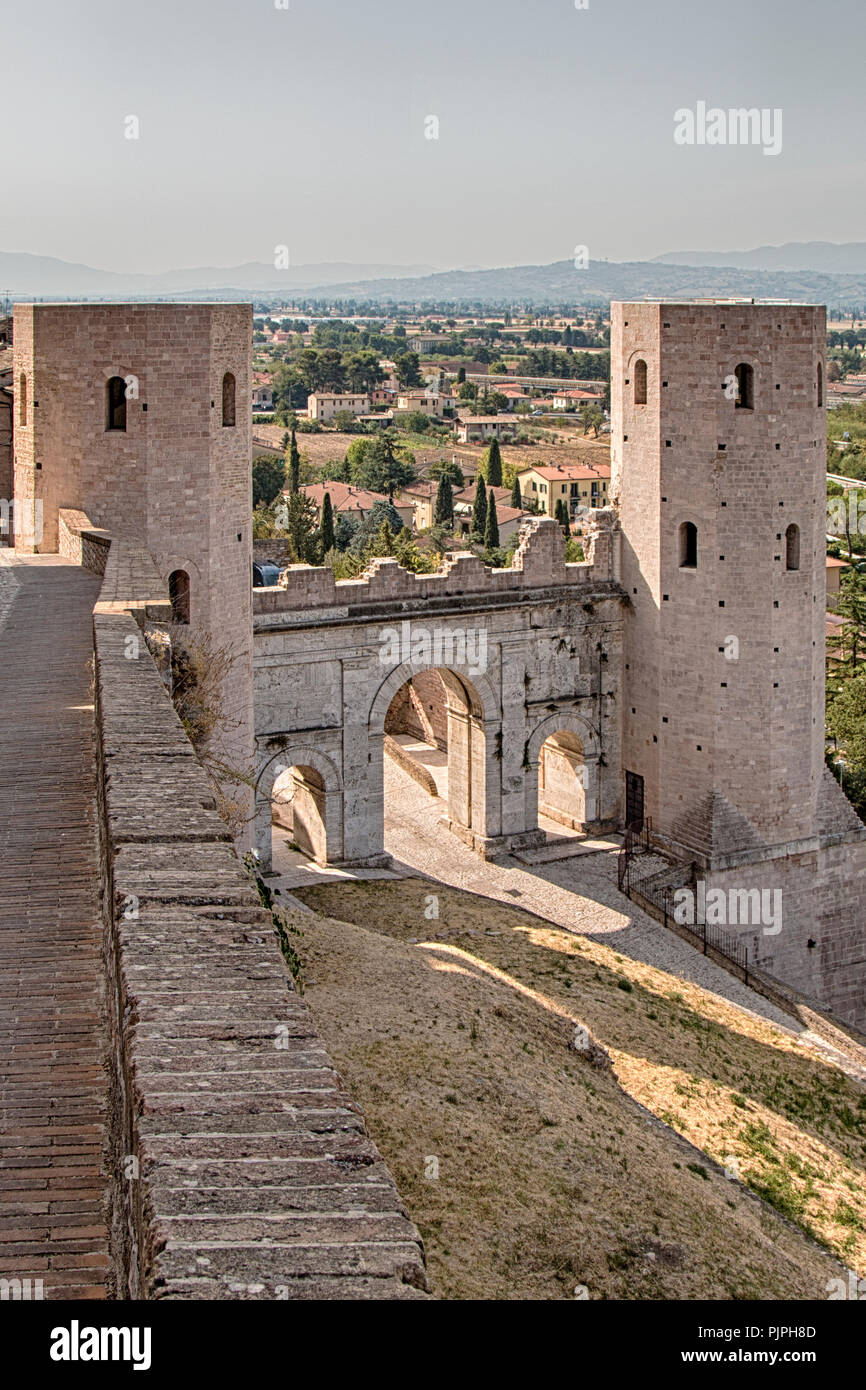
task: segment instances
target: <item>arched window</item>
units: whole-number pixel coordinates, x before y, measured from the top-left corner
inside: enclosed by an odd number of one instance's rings
[[[817,365],[817,407],[823,407],[823,367],[820,361]]]
[[[234,427],[236,423],[236,385],[235,376],[230,372],[226,372],[223,378],[222,387],[222,426],[227,427]]]
[[[123,377],[113,376],[107,382],[106,392],[107,410],[106,429],[125,431],[127,427],[127,414],[126,383]]]
[[[27,425],[28,414],[27,397],[27,375],[21,372],[19,380],[19,424],[23,426]]]
[[[680,544],[680,558],[679,562],[680,568],[697,568],[697,526],[690,522],[682,522],[679,532]]]
[[[791,571],[800,570],[800,530],[798,526],[792,523],[786,528],[786,570]]]
[[[184,570],[176,570],[170,574],[168,583],[172,614],[172,622],[177,623],[188,624],[190,620],[190,584],[189,575]]]
[[[754,406],[754,371],[751,365],[744,363],[739,363],[735,369],[735,374],[738,388],[736,400],[736,408],[753,410]]]
[[[639,358],[634,365],[634,404],[638,405],[647,403],[647,364],[645,360]]]

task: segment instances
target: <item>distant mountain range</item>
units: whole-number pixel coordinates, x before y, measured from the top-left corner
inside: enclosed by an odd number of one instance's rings
[[[607,305],[611,299],[654,297],[690,298],[711,297],[774,298],[823,303],[833,306],[866,305],[866,274],[840,274],[809,270],[785,271],[708,266],[697,267],[653,261],[635,262],[591,261],[587,268],[577,269],[571,260],[546,265],[513,267],[476,271],[446,271],[422,277],[354,281],[328,289],[320,286],[308,292],[309,296],[372,299],[382,304],[435,302],[480,303],[494,307],[515,304],[542,306],[564,304]]]
[[[838,243],[819,241],[815,242],[791,242],[778,246],[763,246],[747,251],[694,251],[670,252],[654,258],[653,264],[671,264],[698,267],[712,266],[785,271],[811,270],[828,273],[866,275],[866,242]]]
[[[231,292],[274,294],[284,289],[289,292],[330,285],[360,278],[375,280],[383,277],[427,275],[435,269],[428,265],[329,263],[291,266],[284,270],[276,270],[273,264],[253,262],[226,268],[200,267],[154,274],[111,272],[54,258],[23,253],[0,252],[0,296],[29,298],[56,295],[65,298],[77,296],[104,297],[178,295],[220,291],[220,298]]]
[[[650,261],[627,262],[593,261],[578,270],[571,260],[542,265],[437,271],[425,266],[358,265],[346,262],[299,266],[280,272],[271,265],[254,262],[224,269],[198,268],[154,274],[128,274],[104,271],[47,257],[0,252],[0,297],[37,298],[255,298],[278,303],[288,297],[366,300],[386,304],[431,302],[476,303],[492,306],[582,304],[603,306],[617,298],[668,297],[747,297],[802,300],[842,307],[866,305],[866,243],[835,244],[819,241],[728,253],[696,252],[667,253]]]

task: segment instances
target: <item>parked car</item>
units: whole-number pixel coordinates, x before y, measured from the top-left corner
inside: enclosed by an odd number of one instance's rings
[[[274,563],[265,561],[261,562],[254,562],[252,567],[253,575],[253,587],[271,587],[277,584],[280,572],[279,566]]]

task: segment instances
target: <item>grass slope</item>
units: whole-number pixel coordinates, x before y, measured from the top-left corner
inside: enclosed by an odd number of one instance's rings
[[[332,1055],[370,1127],[424,1236],[434,1290],[444,1298],[823,1299],[840,1266],[781,1214],[821,1239],[862,1272],[866,1263],[866,1197],[862,1176],[866,1131],[863,1090],[781,1031],[699,988],[508,906],[420,880],[325,884],[297,894],[322,917],[297,913],[310,1004]],[[644,1110],[644,1106],[712,1157],[731,1166],[765,1203],[720,1173]],[[590,1051],[574,1049],[577,1027],[590,1030]]]

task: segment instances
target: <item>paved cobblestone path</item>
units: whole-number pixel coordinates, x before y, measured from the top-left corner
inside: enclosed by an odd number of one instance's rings
[[[105,1087],[101,944],[90,680],[91,612],[101,581],[55,556],[23,557],[0,551],[0,964],[0,1279],[42,1279],[45,1298],[104,1298],[109,1265],[102,1157]]]

